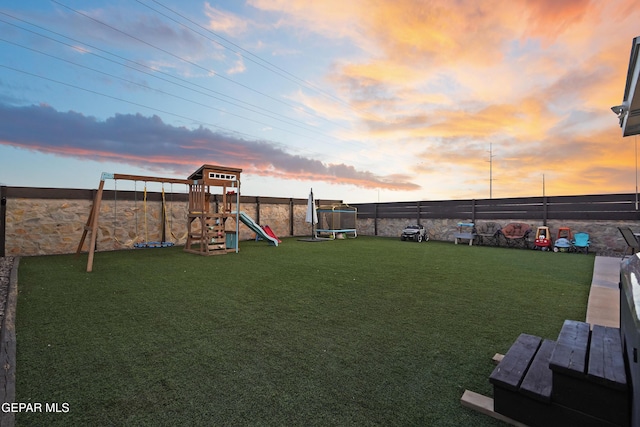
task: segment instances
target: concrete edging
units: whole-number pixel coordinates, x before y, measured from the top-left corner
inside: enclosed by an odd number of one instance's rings
[[[618,328],[620,327],[620,293],[619,289],[620,269],[622,259],[611,257],[595,256],[593,276],[588,299],[586,318],[586,322],[593,326],[594,324]]]

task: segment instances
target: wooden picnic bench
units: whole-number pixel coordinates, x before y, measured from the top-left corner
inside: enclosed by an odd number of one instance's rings
[[[640,323],[640,310],[636,301],[637,278],[640,274],[640,257],[634,256],[621,263],[620,278],[620,328],[597,325],[566,319],[556,341],[546,340],[536,336],[525,334],[519,336],[504,356],[496,354],[493,359],[498,363],[488,379],[493,386],[493,399],[466,389],[461,399],[462,405],[516,426],[640,426]]]
[[[620,335],[620,329],[595,325],[591,331],[589,323],[566,320],[556,341],[550,340],[527,334],[520,335],[493,371],[489,378],[494,390],[493,411],[509,420],[532,427],[556,425],[569,426],[630,426],[630,388],[628,384]]]

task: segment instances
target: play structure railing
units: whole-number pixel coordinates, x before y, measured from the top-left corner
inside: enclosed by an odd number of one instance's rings
[[[198,212],[201,207],[205,205],[206,201],[206,186],[201,183],[190,183],[191,188],[189,194],[189,212],[193,213]]]

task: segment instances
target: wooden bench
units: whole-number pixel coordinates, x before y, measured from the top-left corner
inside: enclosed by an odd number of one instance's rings
[[[620,329],[596,325],[590,330],[588,323],[566,320],[549,356],[545,339],[532,356],[534,345],[526,345],[527,341],[536,343],[541,338],[520,335],[505,356],[496,353],[493,360],[499,363],[489,379],[494,387],[494,399],[466,389],[461,399],[462,405],[515,426],[634,426],[640,426],[640,311],[635,298],[635,291],[640,273],[640,257],[634,256],[622,263],[620,273]]]
[[[494,385],[494,411],[507,417],[531,426],[540,425],[552,425],[555,415],[548,410],[551,401],[552,381],[551,372],[548,367],[548,362],[555,345],[555,341],[543,340],[539,337],[526,334],[521,334],[492,373],[489,380]]]
[[[570,426],[628,426],[630,422],[629,390],[622,349],[619,329],[595,325],[591,332],[588,323],[566,320],[556,342],[527,334],[520,335],[491,374],[489,380],[494,388],[493,411],[507,418],[529,426],[565,425]]]
[[[463,240],[468,240],[468,244],[471,246],[476,237],[476,231],[474,223],[470,223],[458,222],[456,231],[454,234],[454,241],[456,245]]]
[[[599,419],[606,420],[614,425],[627,426],[630,421],[629,395],[619,329],[596,325],[590,333],[588,323],[565,320],[557,345],[549,364],[550,368],[553,372],[553,396],[554,402]]]

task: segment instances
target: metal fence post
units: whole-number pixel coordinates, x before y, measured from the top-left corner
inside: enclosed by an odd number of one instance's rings
[[[289,202],[290,216],[289,220],[290,224],[290,236],[294,236],[294,199],[290,197]]]
[[[476,220],[476,199],[472,199],[472,203],[471,210],[472,215],[471,222],[475,224]]]
[[[260,198],[258,195],[256,198],[256,223],[259,224],[260,224]]]
[[[7,200],[7,186],[0,186],[0,257],[5,257],[6,224]]]
[[[373,206],[375,206],[374,211],[374,236],[377,236],[378,234],[378,205],[377,203]]]

